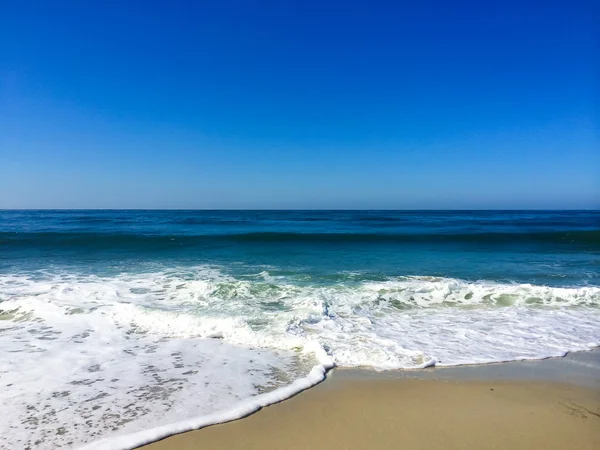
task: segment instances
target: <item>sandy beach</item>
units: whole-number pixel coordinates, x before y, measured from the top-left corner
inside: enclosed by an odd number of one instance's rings
[[[286,401],[266,408],[244,419],[174,436],[144,447],[147,450],[190,449],[367,449],[438,449],[600,449],[600,370],[598,351],[560,359],[422,371],[377,373],[353,370],[333,371],[325,382]]]

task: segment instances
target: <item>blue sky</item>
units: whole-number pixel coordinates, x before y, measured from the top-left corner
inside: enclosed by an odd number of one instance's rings
[[[0,208],[596,208],[600,207],[600,54],[598,28],[600,5],[597,1],[409,2],[248,2],[4,1],[0,4]]]

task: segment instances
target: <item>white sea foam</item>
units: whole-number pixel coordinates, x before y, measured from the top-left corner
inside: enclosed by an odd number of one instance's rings
[[[11,448],[87,447],[95,449],[129,448],[170,434],[240,417],[319,382],[331,365],[372,367],[376,370],[476,363],[559,356],[568,351],[587,350],[600,344],[600,287],[559,288],[479,282],[471,283],[447,278],[405,277],[379,282],[358,282],[324,286],[303,284],[263,272],[253,277],[234,278],[212,268],[198,268],[104,277],[85,275],[0,276],[0,408],[11,412],[0,424],[0,446]]]

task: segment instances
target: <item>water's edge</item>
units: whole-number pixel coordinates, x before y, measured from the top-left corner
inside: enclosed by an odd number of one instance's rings
[[[261,394],[241,402],[235,407],[224,411],[213,413],[195,418],[126,435],[108,438],[83,446],[78,450],[127,450],[137,448],[173,435],[204,428],[213,425],[234,421],[248,416],[267,406],[286,400],[320,383],[326,379],[328,372],[334,367],[333,363],[316,365],[306,377],[294,381],[291,385],[277,389],[271,392]]]
[[[308,376],[295,381],[291,385],[253,397],[242,402],[234,408],[163,426],[93,442],[78,449],[81,450],[132,450],[174,435],[196,430],[245,418],[268,406],[284,401],[333,377],[344,379],[428,379],[470,382],[486,380],[508,379],[512,381],[540,380],[551,381],[600,389],[600,345],[587,351],[567,351],[561,356],[553,356],[537,358],[476,364],[462,364],[451,366],[438,366],[432,365],[424,368],[378,371],[364,367],[352,368],[336,366],[324,353],[318,355],[320,359],[327,359],[312,369]]]

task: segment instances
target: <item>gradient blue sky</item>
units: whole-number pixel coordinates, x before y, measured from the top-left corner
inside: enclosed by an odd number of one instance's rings
[[[596,1],[406,2],[213,1],[209,2],[98,1],[5,1],[0,2],[0,208],[577,208],[600,208],[599,33],[600,3]]]

